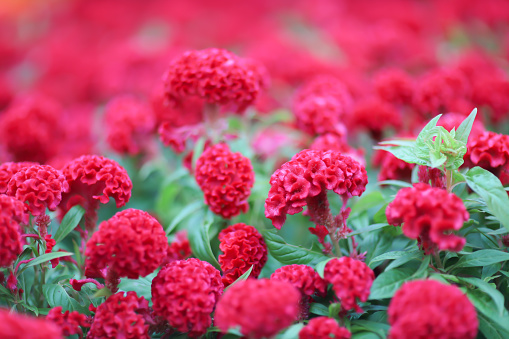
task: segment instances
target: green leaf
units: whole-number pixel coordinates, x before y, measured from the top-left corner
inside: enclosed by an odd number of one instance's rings
[[[327,257],[320,253],[295,245],[289,244],[280,236],[276,234],[276,230],[264,230],[262,233],[270,253],[274,258],[284,265],[297,264],[301,264],[314,266],[315,265],[327,258]]]
[[[192,163],[192,168],[194,169],[196,165],[196,163],[199,157],[200,157],[204,150],[206,139],[205,137],[200,137],[196,143],[193,150]]]
[[[418,259],[422,259],[423,255],[422,251],[418,250],[414,250],[410,251],[406,251],[404,255],[398,258],[397,258],[392,262],[385,268],[385,272],[395,268],[400,267],[400,266],[405,264],[410,261]]]
[[[171,234],[173,230],[177,227],[179,223],[183,221],[184,219],[193,214],[205,205],[203,203],[202,201],[196,201],[192,203],[183,208],[173,219],[170,225],[167,227],[166,232],[167,235]]]
[[[487,338],[492,339],[505,339],[509,338],[509,332],[508,332],[496,325],[498,324],[492,322],[489,317],[487,317],[481,313],[478,315],[479,325],[479,329],[482,334]]]
[[[489,210],[500,222],[505,228],[509,230],[509,199],[508,195],[500,181],[497,177],[488,171],[479,167],[474,167],[465,174],[465,178],[469,187],[481,197],[486,203]]]
[[[421,131],[417,137],[415,144],[415,149],[421,151],[425,153],[429,153],[429,149],[427,143],[431,143],[433,136],[437,136],[437,130],[436,125],[441,116],[441,114],[433,118]]]
[[[455,138],[455,139],[464,143],[467,144],[469,135],[476,117],[477,112],[477,108],[474,108],[472,112],[470,114],[460,125],[456,131]]]
[[[324,271],[326,264],[331,260],[336,258],[327,258],[327,259],[322,261],[318,263],[315,267],[316,272],[318,273],[321,278],[324,278]]]
[[[354,230],[353,232],[347,234],[347,237],[365,233],[379,229],[384,228],[389,226],[394,227],[386,223],[377,223],[364,228],[358,230]]]
[[[493,300],[484,293],[478,290],[467,290],[467,296],[474,305],[479,313],[479,312],[486,316],[498,330],[500,332],[505,333],[509,333],[509,318],[507,315],[501,316],[497,313]],[[507,336],[503,338],[508,338]]]
[[[98,290],[94,293],[93,298],[108,297],[112,295],[113,294],[109,288],[105,287]]]
[[[385,180],[383,181],[377,182],[376,185],[380,186],[385,185],[389,185],[398,187],[402,187],[406,188],[407,187],[412,187],[414,186],[410,183],[404,181],[396,180]]]
[[[375,191],[370,193],[363,196],[355,202],[355,203],[351,208],[350,217],[365,211],[371,208],[379,205],[385,203],[385,200],[381,192]]]
[[[311,303],[310,308],[310,313],[322,316],[328,316],[329,314],[329,309],[325,305],[318,303]]]
[[[301,330],[305,325],[303,323],[299,323],[291,326],[286,329],[283,334],[282,334],[276,337],[279,339],[294,339],[299,337],[299,333]]]
[[[468,254],[463,255],[456,264],[450,267],[455,269],[465,267],[477,267],[489,265],[496,263],[505,261],[509,260],[509,253],[491,249],[487,249],[485,250],[481,250]]]
[[[408,163],[413,163],[421,165],[429,165],[429,162],[420,158],[415,155],[415,149],[407,146],[375,146],[374,149],[379,150],[384,150],[389,152],[395,156],[395,157]]]
[[[213,216],[212,211],[208,210],[204,219],[201,214],[197,214],[198,218],[202,217],[203,220],[188,228],[188,237],[193,254],[199,259],[208,262],[218,269],[220,269],[220,266],[215,256],[212,251],[210,244],[209,233],[209,229],[213,222]]]
[[[369,262],[368,266],[371,266],[371,263],[381,261],[397,259],[402,257],[408,254],[408,252],[406,251],[392,251],[385,253],[378,256],[374,258]]]
[[[231,284],[227,287],[225,288],[223,293],[231,287],[240,281],[247,280],[250,275],[253,269],[254,265],[252,265],[249,269],[238,278]]]
[[[389,204],[390,203],[386,203],[379,211],[377,211],[373,217],[373,221],[376,223],[387,223],[386,209]]]
[[[67,292],[61,285],[55,284],[47,284],[43,286],[43,294],[45,298],[49,305],[53,308],[53,307],[62,306],[62,310],[65,311],[70,310],[68,311],[73,311],[74,309],[72,305],[71,298]]]
[[[341,303],[333,303],[329,305],[328,312],[329,310],[328,316],[331,318],[337,318],[341,309]]]
[[[0,296],[8,296],[6,297],[12,296],[9,290],[2,285],[0,283]]]
[[[58,243],[64,239],[68,234],[74,230],[81,220],[85,213],[85,209],[80,205],[76,205],[71,208],[66,214],[63,219],[58,229],[53,238]]]
[[[376,278],[372,285],[369,300],[377,300],[382,299],[391,298],[397,290],[401,287],[403,283],[411,279],[412,277],[411,271],[408,269],[394,269],[392,270],[383,272]]]
[[[35,266],[49,261],[57,258],[69,256],[73,255],[75,253],[65,252],[56,252],[52,253],[47,253],[42,255],[27,263],[23,269],[19,271],[19,275],[20,274],[29,267]]]
[[[478,278],[459,277],[460,281],[462,281],[477,287],[482,291],[490,296],[495,304],[497,308],[499,315],[502,315],[504,311],[504,297],[501,292],[494,287],[490,284]]]

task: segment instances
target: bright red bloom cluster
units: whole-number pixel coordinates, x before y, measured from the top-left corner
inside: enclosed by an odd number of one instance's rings
[[[390,69],[382,70],[376,74],[374,82],[374,88],[380,98],[387,102],[395,104],[411,104],[415,88],[413,81],[410,77],[404,70],[396,68],[392,68]]]
[[[46,338],[62,339],[63,337],[58,326],[49,321],[43,319],[31,317],[15,313],[12,313],[7,309],[0,308],[0,323],[2,324],[0,327],[0,338],[19,339],[24,339],[28,338],[35,339],[48,339]]]
[[[300,294],[297,289],[287,282],[275,280],[262,279],[258,280],[252,279],[241,281],[230,287],[219,301],[215,313],[215,325],[224,333],[233,328],[238,328],[243,335],[249,338],[257,339],[269,337],[273,336],[296,320],[299,313],[299,309],[298,305],[300,298]]]
[[[70,312],[68,310],[62,313],[62,307],[58,306],[51,309],[46,317],[46,319],[54,323],[61,329],[62,335],[67,337],[71,335],[78,334],[81,339],[83,336],[83,330],[79,327],[90,327],[90,323],[88,321],[86,316],[76,311]]]
[[[306,265],[292,264],[294,265],[289,265],[279,268],[271,275],[270,279],[275,280],[285,281],[290,283],[300,291],[303,296],[310,297],[315,294],[322,296],[326,293],[327,287],[327,282],[324,281],[312,267]]]
[[[345,327],[340,327],[336,320],[323,316],[311,319],[307,325],[300,330],[299,335],[299,339],[328,339],[332,338],[337,339],[351,339],[351,334]]]
[[[366,303],[370,293],[371,286],[375,278],[374,272],[364,263],[349,257],[342,257],[330,260],[326,265],[324,271],[324,279],[333,285],[333,289],[335,293],[340,300],[342,310],[346,311],[354,309],[358,312],[362,312],[362,310],[358,305],[356,299]]]
[[[36,216],[45,214],[46,207],[52,211],[56,210],[62,199],[62,193],[69,191],[69,186],[63,174],[59,171],[48,165],[33,165],[33,166],[21,168],[16,174],[14,174],[8,184],[6,194],[12,196],[21,201],[28,203],[28,208],[31,214]]]
[[[408,237],[412,239],[418,239],[423,249],[428,253],[434,252],[436,245],[440,250],[459,251],[463,248],[466,240],[449,232],[461,229],[463,223],[469,219],[469,215],[461,199],[452,193],[449,193],[445,190],[433,187],[423,183],[419,183],[410,188],[406,188],[399,190],[393,202],[389,204],[386,210],[387,219],[389,224],[396,226],[403,224],[403,233]]]
[[[487,131],[474,138],[470,138],[468,145],[468,150],[465,156],[466,164],[471,167],[475,166],[479,166],[495,174],[501,181],[503,185],[509,183],[509,135],[499,134]]]
[[[402,118],[400,114],[393,105],[376,97],[372,97],[358,102],[357,103],[349,120],[351,126],[356,129],[368,131],[374,139],[379,140],[383,137],[383,132],[389,128],[399,128],[401,125]]]
[[[425,166],[418,166],[418,179],[420,183],[428,184],[432,187],[436,187],[444,189],[446,188],[446,182],[445,173],[441,169],[437,168],[432,168]]]
[[[373,160],[373,165],[381,168],[378,177],[378,181],[390,180],[394,180],[411,181],[412,171],[416,164],[411,164],[397,158],[389,152],[380,150],[375,153]]]
[[[249,207],[247,201],[254,183],[254,172],[250,160],[239,153],[232,153],[226,143],[220,143],[206,149],[196,162],[195,177],[198,184],[204,193],[205,202],[213,212],[227,219],[236,216],[241,212],[246,213]]]
[[[172,243],[168,245],[166,258],[163,262],[163,266],[171,262],[179,260],[183,260],[191,256],[192,252],[186,231],[183,230],[176,233],[175,238]]]
[[[203,50],[188,51],[173,61],[165,75],[164,80],[166,93],[170,100],[177,102],[184,100],[188,97],[199,97],[212,104],[235,106],[241,112],[256,100],[260,90],[261,75],[253,71],[253,67],[246,65],[243,59],[224,49],[211,48]]]
[[[265,216],[272,220],[273,225],[279,230],[284,223],[288,214],[292,215],[302,211],[308,200],[327,190],[331,190],[345,198],[359,196],[364,192],[367,181],[367,172],[358,162],[347,156],[343,156],[340,152],[332,151],[304,150],[297,154],[288,162],[282,165],[280,169],[275,171],[270,180],[271,188],[265,203]]]
[[[164,266],[152,282],[152,297],[154,312],[168,321],[169,325],[182,332],[188,332],[189,337],[197,337],[205,333],[207,329],[212,323],[210,315],[214,309],[217,301],[223,292],[224,287],[221,279],[220,272],[208,263],[197,259],[192,258],[186,260],[176,261]]]
[[[219,247],[223,254],[219,255],[219,261],[223,275],[222,280],[225,287],[229,286],[232,283],[244,273],[253,265],[253,268],[250,277],[256,278],[260,275],[261,270],[267,261],[267,247],[263,238],[256,228],[242,223],[238,223],[230,226],[220,232],[218,236],[220,243]]]
[[[388,313],[390,326],[389,339],[400,339],[413,338],[417,339],[438,338],[463,339],[473,339],[477,336],[478,322],[477,316],[474,306],[458,287],[444,284],[434,280],[419,280],[405,283],[396,293],[389,304]]]
[[[135,292],[131,291],[124,296],[123,292],[112,295],[103,303],[98,306],[89,332],[86,338],[95,339],[119,338],[134,339],[150,339],[148,332],[149,325],[145,319],[145,315],[149,312],[148,307],[148,301],[142,297],[138,297]]]
[[[87,258],[85,264],[87,268],[86,275],[93,278],[102,277],[98,272],[107,267],[109,271],[113,272],[119,277],[126,277],[133,279],[148,275],[160,266],[165,257],[168,244],[165,232],[160,224],[156,219],[146,212],[134,209],[128,209],[117,213],[110,219],[101,223],[98,229],[87,242],[85,254]]]
[[[107,136],[107,141],[110,147],[115,151],[121,154],[137,155],[145,149],[148,140],[155,127],[155,119],[148,104],[132,96],[120,96],[111,100],[106,107],[105,113]]]
[[[28,223],[28,216],[26,212],[26,205],[14,198],[1,194],[0,199],[0,267],[7,267],[11,265],[22,251],[23,247],[20,235],[20,227],[19,222]]]
[[[0,193],[5,193],[7,190],[7,185],[10,180],[14,174],[18,172],[22,168],[29,167],[37,164],[38,163],[26,162],[6,162],[0,165]]]
[[[358,162],[364,166],[365,164],[364,153],[362,149],[354,149],[347,143],[345,135],[340,135],[336,133],[327,133],[317,137],[309,147],[309,148],[314,150],[329,151],[331,150],[340,152],[344,155],[347,155]],[[346,130],[344,132],[346,135]]]

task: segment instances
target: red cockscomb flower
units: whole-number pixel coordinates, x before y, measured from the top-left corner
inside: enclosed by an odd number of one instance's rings
[[[375,151],[373,162],[373,166],[380,167],[380,171],[378,177],[378,181],[391,180],[398,180],[410,182],[411,181],[412,171],[416,164],[411,164],[397,158],[389,152],[381,150]]]
[[[351,112],[353,100],[346,86],[340,81],[334,77],[321,75],[313,78],[302,86],[295,94],[294,103],[298,103],[306,100],[307,98],[315,96],[319,97],[330,96],[337,100],[341,107],[342,113],[347,114]]]
[[[397,69],[388,69],[381,71],[375,75],[374,86],[378,96],[389,103],[398,104],[411,104],[414,92],[414,85],[413,81],[410,77],[404,70],[395,68]]]
[[[83,336],[83,330],[79,327],[90,327],[90,324],[85,315],[80,313],[76,311],[71,312],[67,310],[62,314],[62,307],[58,306],[51,309],[46,317],[46,319],[52,322],[58,326],[61,330],[63,336],[68,336],[78,334],[81,339]]]
[[[60,330],[58,326],[47,320],[39,318],[30,317],[20,314],[12,313],[7,309],[0,308],[0,322],[3,326],[0,326],[0,338],[19,339],[24,339],[28,338],[35,339],[45,339],[50,338],[55,339],[59,339],[63,338]]]
[[[0,193],[5,193],[7,190],[7,185],[13,175],[23,168],[32,166],[38,164],[31,162],[6,162],[0,165]]]
[[[253,339],[258,339],[268,337],[272,337],[282,330],[290,325],[297,319],[299,311],[298,305],[300,298],[300,294],[297,289],[287,282],[275,280],[262,279],[258,280],[252,279],[241,281],[230,287],[219,301],[215,313],[215,325],[225,334],[229,329],[238,328],[241,333],[248,338]]]
[[[223,274],[222,281],[226,288],[244,273],[253,265],[253,269],[249,277],[257,278],[260,274],[261,270],[267,261],[267,247],[263,238],[255,227],[241,223],[230,226],[220,232],[218,236],[220,243],[219,247],[223,254],[219,255],[219,261]]]
[[[351,339],[351,333],[345,328],[340,326],[335,319],[323,316],[311,319],[307,325],[300,330],[299,335],[299,339],[332,339],[330,338],[339,339]]]
[[[403,233],[408,237],[412,239],[418,239],[423,249],[428,253],[434,252],[436,247],[441,250],[460,251],[463,247],[465,243],[465,239],[449,232],[461,229],[463,223],[469,219],[469,215],[461,199],[455,195],[439,188],[435,188],[423,183],[419,183],[410,188],[406,188],[399,190],[393,202],[389,204],[386,210],[387,219],[389,224],[396,226],[403,224]]]
[[[179,260],[183,260],[191,256],[192,252],[186,231],[183,230],[176,233],[173,241],[168,246],[167,251],[166,258],[163,262],[163,265]]]
[[[20,228],[19,224],[3,213],[1,213],[0,218],[0,267],[8,267],[17,259],[18,255],[22,252],[23,246],[21,241]],[[3,201],[3,195],[2,198]]]
[[[195,177],[198,184],[204,193],[205,202],[213,212],[227,219],[236,216],[242,212],[246,213],[249,207],[247,201],[254,183],[254,172],[250,160],[239,153],[232,153],[227,144],[221,143],[210,147],[198,158],[195,171]]]
[[[364,263],[349,257],[342,257],[330,260],[326,265],[324,271],[324,279],[333,285],[333,289],[335,293],[340,300],[342,310],[347,311],[353,309],[357,312],[362,312],[362,310],[358,305],[356,299],[366,303],[370,293],[371,286],[375,278],[374,272]]]
[[[271,177],[270,181],[271,187],[265,203],[265,216],[270,219],[275,227],[280,229],[285,222],[287,214],[293,215],[302,211],[304,206],[309,204],[311,200],[320,194],[324,194],[328,190],[332,190],[344,198],[349,198],[353,196],[359,196],[364,192],[367,181],[367,174],[365,169],[356,161],[335,151],[303,150],[294,156],[292,160],[282,165]]]
[[[342,136],[335,133],[327,133],[317,137],[310,146],[309,148],[314,150],[329,151],[336,151],[340,152],[344,155],[348,155],[365,167],[364,153],[362,149],[355,149],[348,145],[347,141],[345,136]]]
[[[373,97],[364,100],[357,103],[349,120],[351,126],[356,129],[368,131],[374,139],[379,140],[383,137],[383,132],[390,128],[400,128],[402,119],[401,115],[393,105],[378,98]]]
[[[485,131],[485,132],[469,140],[467,152],[465,156],[465,164],[470,167],[479,166],[495,174],[501,181],[503,185],[509,183],[509,135],[499,134],[489,131]]]
[[[344,114],[344,108],[341,102],[332,96],[325,96],[312,95],[293,103],[293,110],[296,120],[297,127],[301,130],[311,135],[331,133],[344,130],[344,126],[340,122]]]
[[[150,339],[148,332],[149,326],[145,320],[145,315],[149,312],[148,305],[148,301],[142,297],[138,297],[135,292],[131,291],[124,296],[123,292],[112,295],[103,303],[98,306],[89,332],[86,338],[95,339],[119,338],[136,339]]]
[[[189,337],[197,337],[204,334],[212,322],[210,314],[214,311],[215,306],[218,299],[221,295],[224,288],[219,271],[207,262],[192,258],[186,260],[176,261],[164,266],[152,282],[152,297],[154,313],[162,317],[167,320],[170,326],[182,332],[188,332]]]
[[[6,194],[12,196],[21,201],[28,203],[28,209],[32,215],[37,216],[45,214],[46,207],[51,211],[55,211],[62,199],[62,193],[69,191],[69,186],[63,174],[59,171],[48,165],[33,165],[33,166],[21,168],[16,174],[14,174],[8,184]]]
[[[117,213],[111,218],[101,223],[98,229],[87,242],[85,254],[87,258],[85,264],[87,270],[86,275],[92,278],[103,277],[97,273],[108,266],[108,272],[118,277],[127,277],[131,279],[137,279],[141,276],[145,276],[151,273],[160,266],[165,257],[168,244],[165,232],[157,220],[146,212],[134,209],[128,209]]]
[[[456,286],[444,284],[434,280],[419,280],[405,283],[396,293],[389,304],[388,313],[390,326],[389,339],[403,339],[410,338],[421,339],[436,338],[459,339],[473,339],[477,336],[478,322],[475,308],[462,291]]]

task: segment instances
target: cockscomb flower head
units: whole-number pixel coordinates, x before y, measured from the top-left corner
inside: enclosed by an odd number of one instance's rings
[[[509,135],[499,134],[489,131],[485,131],[485,132],[469,140],[467,151],[465,158],[465,164],[470,167],[479,166],[495,174],[501,181],[504,186],[509,182]]]
[[[61,330],[63,336],[68,337],[77,333],[81,339],[83,336],[83,332],[81,328],[82,327],[90,328],[90,324],[85,315],[80,313],[76,311],[68,311],[62,312],[62,306],[51,308],[46,317],[46,319],[52,322],[58,326]]]
[[[350,157],[358,162],[363,166],[365,165],[364,153],[362,149],[355,149],[348,144],[346,139],[346,135],[338,135],[337,133],[327,133],[317,137],[310,146],[309,148],[314,150],[329,151],[336,151],[340,152],[344,155],[350,156]],[[344,133],[346,134],[346,127]]]
[[[249,206],[247,201],[254,183],[254,172],[250,160],[239,153],[235,153],[231,152],[227,144],[221,143],[210,147],[198,158],[195,170],[195,177],[198,184],[204,193],[205,202],[214,213],[228,219],[248,210]]]
[[[188,333],[188,337],[197,337],[204,334],[212,322],[210,314],[214,311],[216,303],[224,288],[219,271],[208,263],[197,259],[191,258],[170,263],[163,267],[152,282],[152,297],[154,313],[164,318],[170,326],[181,332]]]
[[[138,297],[135,292],[131,291],[124,296],[123,292],[112,295],[103,303],[98,306],[89,332],[86,338],[94,339],[113,338],[142,339],[149,339],[150,337],[148,333],[149,325],[145,320],[145,315],[149,312],[148,305],[148,301],[142,297]]]
[[[4,216],[12,220],[13,222],[18,223],[29,224],[29,216],[27,212],[27,206],[21,201],[14,198],[15,197],[8,196],[4,194],[0,194],[0,215]]]
[[[265,216],[270,219],[275,227],[280,229],[285,222],[287,214],[293,215],[302,211],[304,206],[312,199],[320,194],[326,193],[326,190],[332,190],[346,200],[353,196],[359,196],[364,192],[367,181],[367,172],[359,163],[348,156],[344,156],[340,152],[332,151],[304,150],[297,154],[288,162],[275,171],[270,180],[271,187],[265,203]]]
[[[472,339],[477,336],[478,322],[475,308],[463,292],[456,286],[444,284],[434,280],[417,280],[406,283],[396,292],[389,305],[388,311],[389,323],[391,327],[389,334],[389,339],[397,339],[412,338],[419,339],[436,338],[461,339]]]
[[[3,326],[0,326],[0,338],[19,339],[24,339],[28,338],[35,339],[45,339],[49,338],[56,339],[63,339],[60,328],[50,321],[42,318],[30,317],[16,313],[11,313],[8,309],[0,308],[0,322]]]
[[[166,258],[163,263],[163,266],[174,261],[187,259],[192,253],[192,252],[186,230],[181,230],[175,234],[175,238],[168,246],[167,251]]]
[[[0,193],[5,193],[7,190],[7,185],[10,180],[14,174],[18,172],[22,168],[29,167],[34,165],[38,165],[37,163],[29,162],[6,162],[0,165]]]
[[[387,219],[389,224],[396,226],[403,224],[403,233],[408,237],[412,239],[418,239],[422,248],[428,253],[433,253],[436,249],[454,251],[456,252],[461,250],[465,243],[465,239],[449,232],[459,230],[469,218],[469,214],[466,209],[461,199],[454,194],[440,188],[431,187],[423,183],[417,183],[412,187],[399,190],[393,202],[389,204],[386,210]]]
[[[166,235],[160,223],[153,217],[146,212],[134,209],[127,209],[117,213],[111,218],[101,223],[98,229],[87,242],[85,254],[87,258],[85,262],[87,272],[99,272],[107,267],[109,272],[113,272],[118,277],[127,277],[131,279],[137,279],[141,276],[143,277],[151,273],[160,266],[166,255],[168,245]],[[103,277],[93,273],[86,275],[93,278]]]
[[[22,252],[23,248],[22,241],[21,243],[20,227],[19,223],[14,220],[10,217],[6,215],[2,212],[0,216],[0,267],[8,267],[17,259],[18,255]],[[2,195],[1,197],[3,201],[4,200]]]
[[[330,338],[339,339],[351,339],[351,333],[345,328],[340,326],[335,319],[323,316],[311,319],[308,324],[301,329],[299,333],[299,339],[332,339]]]
[[[59,171],[48,165],[33,165],[33,166],[21,168],[16,174],[14,174],[8,184],[6,194],[28,204],[28,209],[33,216],[37,216],[45,214],[46,207],[51,211],[55,211],[62,199],[62,193],[69,191],[69,186],[63,174]]]
[[[384,131],[393,128],[398,129],[401,125],[402,118],[401,115],[392,104],[375,97],[372,97],[358,102],[355,107],[352,114],[349,119],[349,123],[353,128],[369,132],[372,137],[377,140],[380,140],[383,136]]]
[[[218,303],[215,313],[215,325],[225,334],[229,329],[238,328],[241,334],[248,338],[253,339],[269,338],[274,336],[280,331],[290,325],[297,319],[299,312],[299,308],[300,292],[288,282],[275,280],[262,279],[258,280],[251,279],[240,281],[228,289]]]
[[[297,127],[301,130],[311,135],[331,133],[344,130],[344,126],[340,122],[344,114],[344,109],[340,101],[332,96],[322,96],[313,95],[294,103],[293,110],[296,120]]]
[[[375,151],[373,162],[373,166],[380,167],[380,171],[378,177],[378,181],[393,180],[398,180],[410,182],[411,181],[412,171],[416,164],[411,164],[397,158],[389,152],[381,150]]]
[[[353,105],[353,100],[346,86],[341,81],[334,77],[330,76],[321,75],[313,78],[300,87],[296,93],[294,99],[294,103],[305,101],[307,98],[315,96],[320,97],[329,96],[337,100],[341,107],[341,111],[345,114],[350,113]]]
[[[223,275],[222,281],[225,286],[228,286],[236,280],[252,266],[253,267],[249,277],[257,278],[260,274],[261,270],[267,261],[267,247],[263,238],[256,228],[242,223],[238,223],[230,226],[220,232],[218,236],[220,243],[219,247],[223,254],[219,255],[219,261]]]
[[[389,103],[398,104],[411,104],[415,88],[413,81],[407,73],[401,69],[395,68],[393,69],[388,69],[381,71],[375,75],[374,86],[378,96]]]
[[[353,309],[357,312],[363,312],[356,301],[366,302],[370,294],[370,290],[375,277],[374,272],[364,263],[349,257],[342,257],[330,260],[326,265],[324,271],[324,280],[332,284],[334,292],[340,300],[342,311],[347,311]]]

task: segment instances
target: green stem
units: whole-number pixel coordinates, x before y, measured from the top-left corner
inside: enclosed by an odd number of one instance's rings
[[[454,171],[445,169],[446,183],[446,188],[447,192],[451,193],[452,192],[453,184],[453,172]]]
[[[441,261],[439,252],[438,251],[434,253],[433,256],[435,259],[436,267],[443,270],[444,267],[443,266],[442,261]]]

